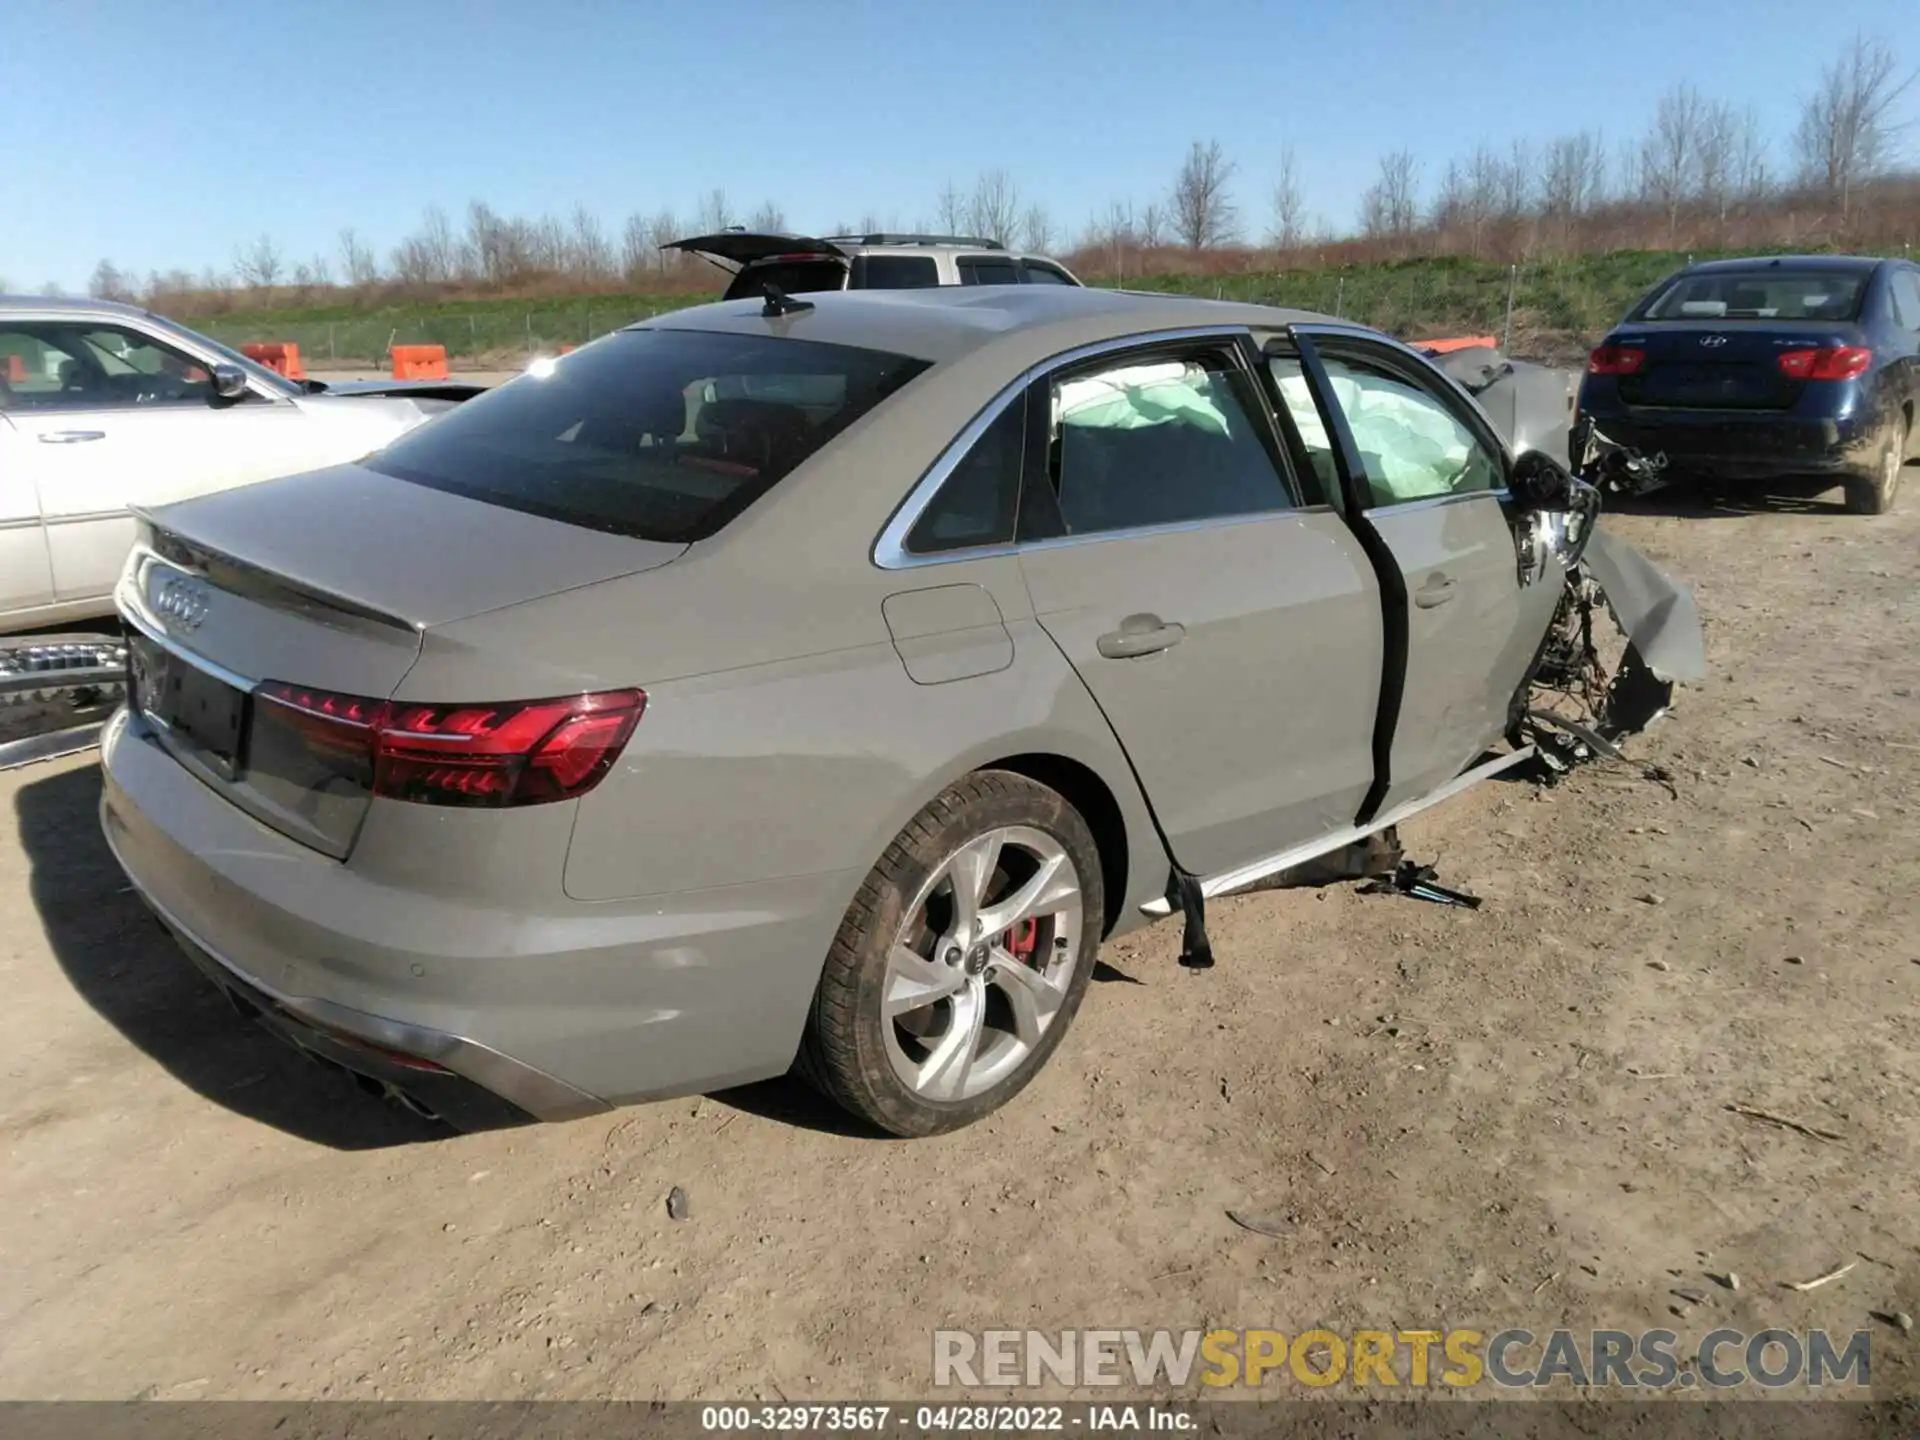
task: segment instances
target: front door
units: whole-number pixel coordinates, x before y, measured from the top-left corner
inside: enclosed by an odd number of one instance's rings
[[[1521,583],[1506,491],[1507,456],[1482,418],[1425,366],[1392,348],[1345,335],[1307,336],[1303,348],[1318,358],[1338,465],[1346,471],[1365,524],[1383,541],[1404,586],[1405,667],[1392,727],[1386,785],[1375,812],[1382,814],[1445,785],[1500,739],[1561,593],[1564,574],[1556,564],[1530,583]],[[1300,361],[1277,358],[1270,363],[1289,407],[1301,419]]]
[[[4,413],[0,413],[0,633],[9,623],[32,624],[26,613],[52,603],[52,586],[44,531],[40,520],[37,496],[23,464],[28,443]],[[0,369],[0,409],[6,409],[11,396],[5,372]],[[5,337],[0,335],[0,367],[8,364]]]
[[[1371,745],[1383,656],[1380,595],[1365,553],[1333,509],[1305,505],[1281,454],[1246,354],[1228,337],[1104,357],[1041,380],[1029,400],[1030,423],[1045,426],[1045,476],[1025,478],[1051,511],[1055,537],[1021,544],[1020,561],[1037,616],[1104,712],[1131,761],[1179,865],[1199,875],[1219,874],[1349,825],[1373,780]],[[1022,540],[1029,539],[1023,498]]]
[[[56,597],[64,604],[110,596],[133,539],[129,504],[154,505],[301,467],[306,419],[290,401],[251,393],[234,402],[217,399],[206,366],[133,326],[78,319],[10,322],[0,342],[24,354],[21,378],[12,382],[9,417],[23,442],[17,449],[38,496]]]

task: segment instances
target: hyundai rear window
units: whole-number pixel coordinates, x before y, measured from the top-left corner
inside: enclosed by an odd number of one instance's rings
[[[1820,271],[1791,271],[1768,268],[1749,271],[1722,271],[1682,276],[1646,306],[1639,319],[1656,322],[1667,321],[1731,320],[1850,321],[1858,318],[1868,276],[1864,272]]]
[[[408,433],[365,462],[370,468],[406,481],[591,529],[652,540],[685,543],[711,536],[779,480],[928,367],[926,361],[868,349],[772,337],[661,329],[622,332],[556,361],[550,361]]]

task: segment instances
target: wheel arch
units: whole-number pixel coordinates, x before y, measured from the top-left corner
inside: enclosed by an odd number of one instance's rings
[[[990,769],[1016,773],[1058,792],[1085,820],[1094,838],[1102,869],[1104,908],[1102,936],[1110,935],[1124,915],[1129,876],[1130,848],[1126,820],[1116,795],[1097,772],[1082,762],[1055,753],[1026,752],[1005,756],[978,767],[973,773]]]

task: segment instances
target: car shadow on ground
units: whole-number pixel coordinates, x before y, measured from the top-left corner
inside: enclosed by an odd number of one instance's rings
[[[106,1021],[188,1088],[234,1112],[317,1144],[343,1150],[367,1150],[447,1139],[455,1132],[364,1092],[344,1073],[327,1069],[239,1014],[188,961],[132,890],[105,842],[96,816],[101,784],[97,767],[87,766],[50,774],[19,789],[15,804],[19,840],[31,867],[30,893],[54,956],[79,995]]]
[[[1606,496],[1604,510],[1614,513],[1701,519],[1746,517],[1758,514],[1847,515],[1842,493],[1831,481],[1817,479],[1802,481],[1784,481],[1711,488],[1680,482],[1641,496]]]
[[[106,1021],[183,1085],[233,1112],[321,1146],[352,1151],[422,1144],[453,1138],[458,1132],[366,1092],[343,1072],[324,1066],[237,1012],[189,962],[130,887],[101,834],[97,816],[101,780],[96,766],[61,771],[22,787],[15,802],[18,839],[31,867],[30,892],[54,956],[78,994]],[[797,1127],[857,1138],[891,1138],[857,1120],[793,1075],[716,1093],[712,1098],[724,1105]]]

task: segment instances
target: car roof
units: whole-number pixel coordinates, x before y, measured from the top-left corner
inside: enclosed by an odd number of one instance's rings
[[[19,312],[70,312],[90,314],[116,314],[131,317],[151,316],[150,312],[140,305],[88,297],[17,295],[0,294],[0,313]]]
[[[1008,368],[1023,368],[1069,349],[1144,333],[1197,328],[1342,323],[1311,312],[1166,294],[1073,287],[1003,285],[833,291],[807,295],[812,309],[777,317],[766,317],[761,299],[720,302],[656,316],[627,328],[704,330],[743,334],[766,334],[874,349],[944,364],[990,347],[1003,351]]]
[[[1743,272],[1761,268],[1784,268],[1853,271],[1870,271],[1885,263],[1882,257],[1829,254],[1808,254],[1804,255],[1761,255],[1700,262],[1686,268],[1683,274],[1709,274],[1719,272]]]

